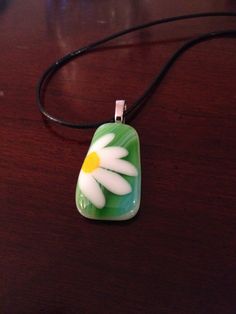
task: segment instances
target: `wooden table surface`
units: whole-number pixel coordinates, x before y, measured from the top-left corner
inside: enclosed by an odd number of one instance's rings
[[[0,136],[0,310],[0,314],[28,314],[115,313],[232,314],[236,313],[236,57],[236,40],[232,38],[217,39],[200,44],[186,53],[176,64],[144,108],[131,123],[140,135],[142,159],[142,199],[139,214],[132,221],[115,223],[90,221],[84,218],[77,211],[74,199],[77,177],[94,130],[74,130],[44,122],[35,104],[35,86],[42,72],[53,62],[68,52],[122,29],[159,18],[202,11],[236,11],[236,2],[232,0],[219,1],[123,0],[100,1],[0,0],[1,59],[0,64]],[[94,121],[113,117],[115,99],[126,99],[129,105],[137,99],[173,52],[189,38],[211,31],[236,28],[235,18],[214,17],[160,26],[134,33],[113,42],[97,52],[74,61],[58,72],[51,82],[45,97],[47,109],[57,116],[76,122]]]

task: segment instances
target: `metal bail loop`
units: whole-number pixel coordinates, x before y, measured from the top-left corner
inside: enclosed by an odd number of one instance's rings
[[[116,100],[115,111],[115,122],[124,123],[124,113],[126,109],[126,107],[125,100]]]

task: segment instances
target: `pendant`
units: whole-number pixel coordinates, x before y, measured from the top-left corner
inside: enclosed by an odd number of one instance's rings
[[[141,186],[140,148],[138,135],[134,128],[123,123],[123,114],[125,107],[125,102],[122,100],[116,101],[115,119],[115,123],[107,123],[100,126],[95,133],[79,174],[76,190],[76,204],[79,211],[86,218],[101,220],[127,220],[135,216],[139,209],[140,204]]]

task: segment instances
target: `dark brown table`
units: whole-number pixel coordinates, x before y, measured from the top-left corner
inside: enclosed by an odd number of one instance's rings
[[[236,1],[219,1],[123,0],[97,1],[0,0],[1,59],[0,78],[0,134],[1,138],[0,179],[0,314],[77,313],[111,313],[232,314],[236,313],[236,65],[236,40],[232,38],[215,39],[194,47],[181,58],[143,109],[131,123],[140,134],[142,158],[142,200],[139,214],[131,221],[114,223],[90,221],[82,217],[77,211],[74,200],[75,187],[78,174],[94,130],[73,130],[44,122],[35,104],[35,87],[38,79],[47,66],[66,53],[124,28],[164,17],[203,11],[236,11]],[[131,34],[113,42],[97,52],[74,61],[62,69],[52,80],[45,96],[47,109],[59,117],[78,122],[105,119],[113,116],[115,99],[124,98],[129,105],[136,100],[173,52],[188,39],[209,31],[236,28],[235,18],[216,17],[165,25]]]

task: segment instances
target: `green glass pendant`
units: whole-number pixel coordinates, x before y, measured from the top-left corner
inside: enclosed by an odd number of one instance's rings
[[[104,124],[97,129],[94,135],[86,157],[83,163],[78,179],[76,191],[76,204],[79,211],[82,215],[90,219],[107,220],[126,220],[131,218],[136,215],[140,204],[141,176],[140,155],[139,138],[135,129],[128,125],[118,122]]]

